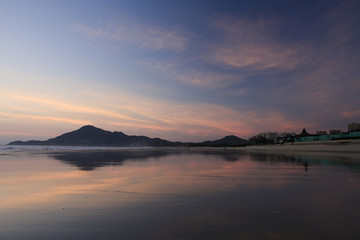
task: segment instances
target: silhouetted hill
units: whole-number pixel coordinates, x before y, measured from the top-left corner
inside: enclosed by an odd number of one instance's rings
[[[187,145],[192,146],[241,146],[246,145],[249,141],[233,136],[228,136],[218,140],[199,143],[191,143],[173,142],[158,138],[152,138],[144,136],[129,136],[121,132],[110,132],[90,125],[86,125],[77,130],[63,134],[54,138],[49,139],[45,141],[38,141],[34,140],[28,141],[18,141],[10,142],[9,145],[39,145],[62,146],[106,146],[129,147],[142,147],[146,146],[153,147],[164,147],[183,146]]]
[[[212,147],[227,146],[244,146],[248,144],[248,141],[244,139],[232,135],[224,137],[224,138],[212,141],[203,141],[205,142],[191,144],[191,146],[208,146]]]
[[[103,130],[90,125],[87,125],[75,131],[63,134],[57,137],[49,139],[45,141],[35,141],[33,140],[24,142],[22,141],[15,141],[8,144],[11,145],[48,145],[71,146],[109,146],[130,147],[147,146],[151,147],[162,146],[179,146],[184,144],[177,142],[172,142],[158,138],[152,138],[144,136],[129,136],[121,132],[112,132]]]

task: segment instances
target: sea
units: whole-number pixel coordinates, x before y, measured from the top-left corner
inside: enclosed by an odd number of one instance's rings
[[[360,156],[355,154],[309,153],[286,152],[282,153],[256,152],[247,152],[240,149],[130,148],[30,146],[0,146],[0,240],[28,240],[49,239],[53,240],[138,239],[289,239],[358,239],[360,235]]]

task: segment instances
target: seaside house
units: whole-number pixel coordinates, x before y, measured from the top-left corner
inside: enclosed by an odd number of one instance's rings
[[[360,124],[358,123],[353,122],[353,123],[348,124],[348,132],[355,132],[360,131]]]

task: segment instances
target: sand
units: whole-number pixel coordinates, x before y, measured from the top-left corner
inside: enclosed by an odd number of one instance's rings
[[[328,152],[351,153],[360,153],[360,140],[344,141],[327,141],[319,142],[297,143],[292,144],[272,145],[264,145],[248,146],[243,148],[243,150],[250,151],[288,151],[311,152]]]

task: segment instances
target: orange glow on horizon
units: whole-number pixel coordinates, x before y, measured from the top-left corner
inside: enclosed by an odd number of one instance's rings
[[[174,102],[165,102],[139,96],[122,94],[120,99],[114,92],[109,91],[102,102],[102,94],[93,95],[92,101],[99,105],[80,105],[76,102],[54,100],[53,98],[39,96],[35,97],[28,94],[17,94],[9,92],[1,91],[1,97],[5,102],[12,103],[7,105],[7,111],[0,113],[0,117],[7,121],[16,120],[21,121],[25,119],[42,122],[51,122],[64,123],[79,126],[91,124],[102,128],[106,130],[110,129],[119,130],[129,135],[150,135],[150,137],[161,137],[169,140],[184,141],[189,141],[193,138],[208,140],[209,136],[214,139],[226,135],[236,135],[243,138],[252,136],[262,131],[276,130],[282,131],[309,127],[309,124],[287,120],[282,114],[274,112],[260,113],[253,111],[239,112],[220,105],[199,103],[189,104],[182,104]],[[109,106],[103,105],[105,101],[114,103]],[[114,129],[114,126],[120,126],[122,129]],[[181,139],[174,138],[181,135]],[[26,132],[21,130],[16,132]]]

